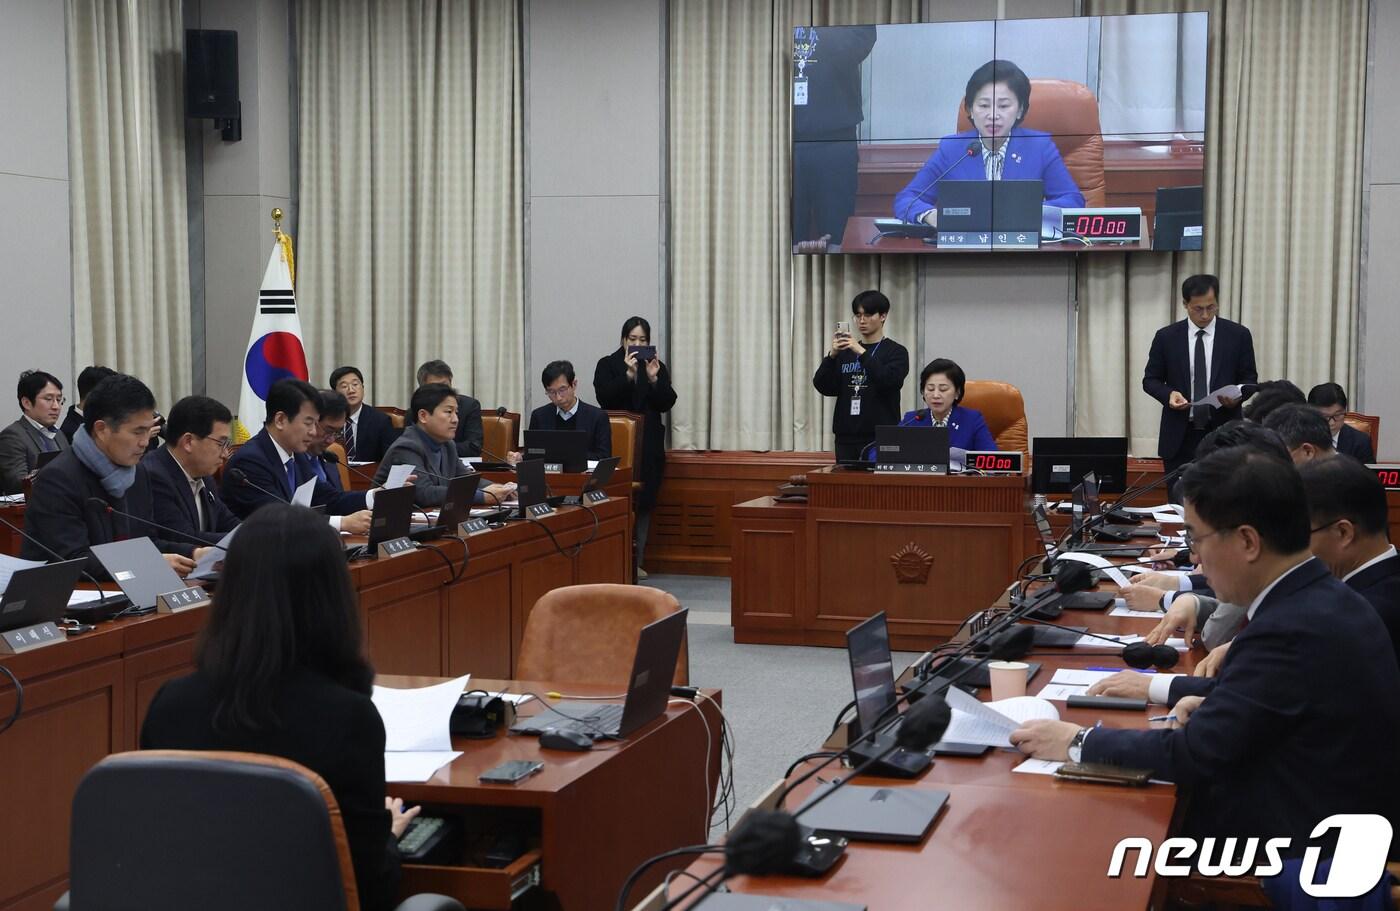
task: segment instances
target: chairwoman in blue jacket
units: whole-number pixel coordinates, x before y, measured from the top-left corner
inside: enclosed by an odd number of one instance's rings
[[[949,430],[950,448],[974,451],[997,451],[998,447],[981,413],[974,409],[962,407],[959,403],[964,396],[966,380],[965,373],[953,360],[938,358],[930,362],[921,373],[920,388],[926,407],[906,413],[898,426],[920,426],[925,427],[946,426]],[[874,458],[873,447],[869,457]]]
[[[1031,90],[1029,79],[1017,65],[1007,60],[991,60],[977,69],[966,84],[964,104],[974,129],[943,137],[935,152],[905,188],[896,195],[893,214],[903,221],[936,225],[938,185],[939,180],[1043,180],[1044,204],[1064,208],[1084,207],[1085,199],[1066,168],[1051,134],[1019,126],[1029,110]]]

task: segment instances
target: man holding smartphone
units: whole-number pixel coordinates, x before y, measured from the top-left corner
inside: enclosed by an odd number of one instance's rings
[[[819,393],[837,398],[832,428],[835,438],[835,455],[838,463],[861,461],[863,452],[874,440],[876,426],[897,424],[901,416],[900,391],[909,370],[908,350],[883,334],[891,303],[883,293],[873,289],[857,293],[851,304],[856,333],[852,334],[850,323],[838,322],[831,346],[816,371],[812,382]]]

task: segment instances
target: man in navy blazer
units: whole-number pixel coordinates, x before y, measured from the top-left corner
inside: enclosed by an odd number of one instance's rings
[[[607,412],[578,398],[575,371],[570,361],[559,360],[549,363],[542,372],[542,384],[551,402],[532,411],[527,430],[572,430],[588,434],[587,459],[601,460],[611,457],[611,427]],[[518,455],[511,452],[512,461],[518,461]]]
[[[1189,276],[1182,284],[1182,296],[1187,318],[1159,330],[1153,339],[1142,382],[1142,389],[1163,405],[1159,431],[1159,454],[1168,472],[1193,459],[1198,442],[1212,429],[1240,417],[1239,398],[1222,399],[1221,407],[1189,406],[1212,391],[1234,384],[1242,385],[1258,383],[1252,335],[1245,326],[1218,317],[1218,278],[1206,274]]]
[[[306,451],[319,432],[319,392],[303,380],[285,379],[273,384],[266,398],[266,421],[263,430],[238,449],[229,460],[223,475],[223,498],[232,511],[245,520],[257,508],[273,501],[290,502],[298,486],[315,478],[312,506],[324,506],[334,528],[353,534],[367,534],[375,491],[355,492],[337,490],[318,477]]]
[[[355,366],[343,366],[335,369],[330,376],[330,388],[345,396],[349,410],[343,441],[350,462],[379,462],[402,430],[394,428],[391,417],[365,402],[365,385],[361,371]]]
[[[1327,421],[1336,452],[1350,456],[1363,464],[1375,463],[1374,448],[1369,435],[1345,424],[1345,416],[1349,408],[1346,392],[1339,384],[1330,382],[1317,385],[1310,390],[1307,397],[1307,403],[1317,409]]]
[[[1362,598],[1339,581],[1309,551],[1310,527],[1304,485],[1296,469],[1275,456],[1235,447],[1204,456],[1184,475],[1186,534],[1220,597],[1248,607],[1248,622],[1234,640],[1217,677],[1201,686],[1208,695],[1180,699],[1172,725],[1152,730],[1088,728],[1062,721],[1030,722],[1011,734],[1012,743],[1039,759],[1108,763],[1144,769],[1193,790],[1185,825],[1187,835],[1291,838],[1291,854],[1300,854],[1317,822],[1338,813],[1375,813],[1400,823],[1400,780],[1391,773],[1400,743],[1400,673],[1383,624]]]
[[[203,396],[188,396],[174,404],[167,419],[164,431],[168,441],[164,446],[142,459],[142,467],[149,476],[156,522],[183,533],[182,540],[193,538],[215,545],[239,524],[239,520],[222,501],[215,490],[214,475],[229,453],[232,416],[228,408],[216,400]]]

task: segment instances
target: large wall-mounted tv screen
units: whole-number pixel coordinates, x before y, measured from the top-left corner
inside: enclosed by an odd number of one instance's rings
[[[1190,13],[869,26],[795,28],[792,49],[792,232],[794,253],[1062,252],[1200,249],[1202,244],[1208,13]]]

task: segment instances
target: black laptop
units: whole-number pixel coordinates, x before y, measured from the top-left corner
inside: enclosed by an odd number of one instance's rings
[[[549,470],[577,473],[587,470],[587,446],[589,435],[577,430],[525,430],[524,435],[525,459],[541,459]]]
[[[1126,437],[1036,437],[1032,442],[1032,490],[1036,494],[1070,493],[1086,474],[1093,472],[1098,480],[1100,493],[1123,493],[1126,481],[1128,446]]]
[[[825,832],[843,835],[854,841],[917,843],[922,841],[950,796],[947,791],[930,789],[917,785],[878,787],[843,784],[835,793],[808,812],[799,809],[796,815],[800,823]],[[804,805],[811,804],[835,786],[829,783],[819,786]]]
[[[0,597],[0,632],[50,621],[56,622],[64,616],[70,598],[82,574],[85,560],[78,559],[21,569],[14,572]]]
[[[545,476],[545,463],[541,458],[520,460],[515,467],[517,488],[516,493],[518,509],[510,513],[507,518],[527,518],[529,508],[547,502],[548,492]]]
[[[847,632],[846,637],[859,730],[851,732],[853,736],[863,736],[894,719],[897,696],[886,614],[882,610]],[[912,777],[922,772],[931,762],[928,753],[897,747],[870,770],[870,774]],[[869,741],[853,748],[853,766],[883,754],[891,746],[898,722]]]
[[[407,486],[391,489],[380,489],[375,491],[366,555],[374,556],[380,544],[399,538],[405,537],[410,534],[415,503],[413,486]]]
[[[949,428],[942,427],[882,425],[876,427],[876,470],[892,469],[918,472],[949,473],[950,443]]]
[[[1040,246],[1045,183],[1038,180],[943,180],[938,183],[938,247],[943,248],[994,250],[1034,250]]]
[[[511,728],[512,732],[536,735],[550,729],[570,729],[579,731],[596,739],[624,737],[658,717],[665,711],[686,629],[687,609],[681,609],[646,626],[640,632],[625,701],[621,704],[574,701],[562,701],[535,715],[519,718]]]
[[[476,493],[485,480],[482,474],[476,472],[451,478],[448,484],[444,501],[440,508],[436,525],[440,527],[455,530],[471,517],[471,510],[475,502]]]
[[[1198,251],[1203,249],[1203,186],[1165,187],[1156,190],[1152,243],[1152,250],[1193,250]]]

